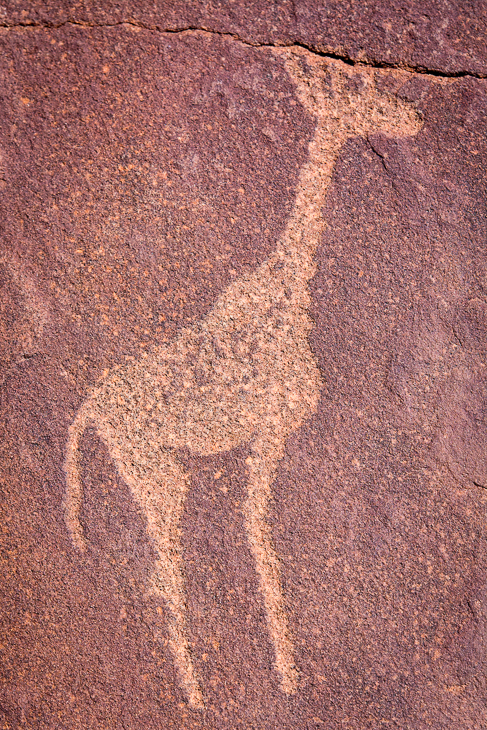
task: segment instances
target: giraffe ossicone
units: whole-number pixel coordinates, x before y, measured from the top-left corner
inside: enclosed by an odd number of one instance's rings
[[[310,302],[308,282],[315,272],[314,258],[323,225],[322,208],[340,150],[349,137],[381,133],[394,137],[415,136],[422,124],[413,105],[376,89],[373,70],[361,68],[359,73],[339,61],[318,59],[305,51],[276,50],[295,85],[299,101],[315,119],[315,130],[308,147],[308,158],[300,171],[294,206],[274,252],[259,268],[232,283],[218,298],[206,318],[183,330],[171,345],[156,348],[140,361],[114,368],[87,396],[69,429],[65,466],[66,474],[65,521],[75,547],[85,549],[85,539],[79,516],[82,500],[79,442],[86,427],[94,426],[144,514],[157,555],[150,590],[165,602],[170,645],[180,680],[191,706],[203,707],[203,697],[187,636],[183,561],[180,541],[181,519],[190,482],[176,454],[183,447],[201,456],[223,452],[242,444],[249,444],[247,495],[243,509],[247,538],[255,563],[282,690],[291,695],[299,685],[293,645],[280,581],[280,567],[267,518],[272,485],[288,436],[316,411],[323,382],[307,338],[313,324],[308,313]]]

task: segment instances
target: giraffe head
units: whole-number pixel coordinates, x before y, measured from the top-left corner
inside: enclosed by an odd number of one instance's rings
[[[342,139],[355,136],[368,136],[378,132],[393,137],[402,137],[413,136],[421,129],[422,123],[420,116],[413,105],[377,88],[376,83],[376,70],[361,66],[359,71],[340,61],[332,59],[320,59],[305,51],[284,51],[280,48],[278,53],[285,56],[285,67],[296,86],[298,98],[307,111],[315,117],[319,127],[328,130],[329,134]],[[397,75],[401,72],[389,72]]]

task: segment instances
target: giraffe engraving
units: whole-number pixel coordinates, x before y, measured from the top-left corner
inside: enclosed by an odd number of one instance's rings
[[[307,338],[311,329],[309,281],[315,272],[314,257],[323,227],[322,208],[339,152],[348,138],[379,133],[394,137],[415,136],[422,124],[414,106],[377,89],[373,72],[364,68],[359,75],[340,61],[313,58],[306,51],[275,50],[283,60],[300,102],[315,120],[315,130],[309,144],[307,160],[300,171],[293,209],[274,252],[254,271],[235,281],[219,296],[206,318],[180,331],[174,343],[156,348],[140,361],[115,367],[87,396],[70,427],[65,460],[66,479],[65,520],[74,545],[82,552],[87,544],[79,517],[82,500],[79,443],[87,426],[94,427],[145,516],[157,555],[150,590],[165,603],[170,647],[189,704],[197,709],[205,706],[187,635],[183,561],[180,541],[181,519],[191,482],[178,457],[178,449],[185,448],[198,455],[216,454],[246,443],[249,447],[247,488],[243,512],[245,529],[258,577],[269,632],[274,648],[274,663],[284,693],[291,694],[297,690],[298,674],[280,578],[280,565],[267,519],[272,485],[289,435],[316,411],[323,382]]]

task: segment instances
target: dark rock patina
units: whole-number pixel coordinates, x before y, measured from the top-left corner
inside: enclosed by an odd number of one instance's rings
[[[486,726],[485,647],[486,388],[487,282],[485,195],[487,82],[474,77],[451,78],[410,72],[398,79],[387,70],[378,71],[377,84],[416,106],[424,122],[415,138],[355,137],[342,148],[323,211],[326,223],[311,284],[313,329],[309,338],[324,384],[317,412],[289,438],[273,489],[271,524],[301,679],[298,691],[289,698],[281,692],[242,516],[248,452],[244,446],[214,457],[180,456],[193,478],[182,525],[188,617],[194,662],[205,687],[206,710],[191,710],[181,689],[167,643],[164,605],[145,595],[155,556],[143,517],[93,429],[82,440],[83,518],[89,546],[84,556],[74,550],[63,520],[64,459],[68,428],[80,403],[104,372],[174,338],[180,328],[205,316],[224,287],[262,263],[275,247],[293,205],[299,169],[304,164],[315,121],[303,110],[281,59],[268,49],[206,32],[161,33],[131,25],[100,27],[65,25],[59,28],[13,27],[0,31],[0,172],[2,244],[0,266],[2,590],[0,728],[125,728],[360,729],[371,728],[482,730]],[[323,12],[296,2],[274,17],[269,9],[258,13],[242,5],[154,11],[138,2],[136,10],[114,3],[90,12],[58,3],[5,3],[3,23],[118,23],[128,20],[169,28],[203,25],[259,43],[293,40],[377,62],[413,64],[440,71],[486,73],[485,49],[479,40],[485,7],[443,16],[448,45],[431,40],[426,3],[413,31],[406,23],[409,11],[398,5],[352,23],[342,3]]]

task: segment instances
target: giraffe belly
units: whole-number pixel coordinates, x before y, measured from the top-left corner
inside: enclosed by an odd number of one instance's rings
[[[209,378],[198,387],[193,380],[186,389],[175,394],[161,414],[160,435],[166,445],[178,448],[185,447],[196,453],[207,454],[222,452],[254,439],[262,432],[270,432],[274,429],[287,433],[298,428],[309,415],[315,411],[321,388],[321,379],[318,369],[304,347],[302,352],[293,357],[277,358],[274,351],[270,357],[261,357],[258,366],[253,368],[258,374],[250,378],[248,364],[243,367],[233,360],[225,367],[221,366],[217,379]]]
[[[129,443],[142,449],[173,448],[187,448],[196,453],[209,454],[227,451],[274,429],[283,435],[297,429],[316,408],[322,384],[321,378],[306,337],[289,327],[285,331],[277,322],[268,330],[263,322],[237,339],[226,333],[204,337],[195,345],[195,336],[191,333],[192,349],[185,358],[175,351],[161,352],[142,363],[120,369],[104,381],[93,395],[97,413],[94,420],[123,451],[130,449]]]

